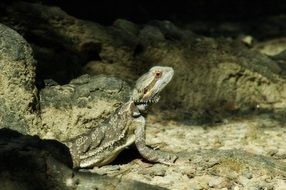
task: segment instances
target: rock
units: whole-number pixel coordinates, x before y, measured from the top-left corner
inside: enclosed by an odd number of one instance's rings
[[[217,188],[240,189],[247,186],[253,188],[270,188],[274,185],[285,186],[286,168],[285,163],[268,156],[257,155],[232,148],[237,147],[260,154],[268,154],[284,161],[285,156],[282,125],[285,119],[285,113],[274,112],[270,115],[268,111],[284,109],[286,105],[285,78],[281,64],[277,65],[277,60],[285,60],[285,52],[271,57],[262,54],[256,50],[247,48],[238,40],[227,38],[209,38],[198,35],[189,30],[182,30],[170,21],[152,21],[144,25],[137,25],[125,20],[118,20],[110,27],[74,18],[58,8],[36,3],[13,2],[1,7],[0,20],[19,31],[30,43],[35,52],[35,58],[39,61],[38,74],[42,75],[40,89],[40,105],[37,101],[37,93],[34,83],[35,70],[31,50],[23,39],[13,31],[1,26],[5,38],[1,39],[1,57],[0,86],[3,90],[0,97],[2,124],[23,133],[37,134],[42,138],[59,140],[42,140],[37,137],[26,136],[13,132],[0,134],[0,182],[2,187],[13,189],[41,189],[46,188],[57,189],[106,189],[110,188],[125,189],[161,189],[153,184],[168,188],[186,188],[195,187],[199,189]],[[100,167],[93,171],[108,176],[101,176],[85,171],[72,171],[69,152],[59,141],[67,140],[97,126],[124,102],[128,100],[130,89],[125,80],[131,84],[152,65],[168,65],[175,68],[175,77],[162,96],[160,113],[168,108],[178,118],[205,117],[222,118],[213,116],[222,113],[255,113],[260,110],[273,119],[266,123],[261,116],[257,118],[260,125],[250,125],[249,132],[245,131],[243,122],[234,124],[238,135],[228,134],[230,130],[222,130],[216,126],[192,126],[191,129],[200,128],[198,138],[190,138],[194,131],[187,133],[187,129],[183,129],[179,138],[175,139],[176,133],[167,133],[171,130],[166,126],[169,121],[161,114],[163,129],[158,127],[153,123],[147,125],[147,129],[154,127],[156,132],[147,134],[147,144],[153,140],[158,144],[166,144],[161,149],[172,152],[183,151],[174,165],[168,166],[160,164],[147,163],[138,152],[118,155],[117,166]],[[236,33],[239,29],[238,25],[222,25],[222,30]],[[267,137],[276,137],[269,141],[259,146],[261,141],[265,141]],[[211,135],[203,135],[215,127],[215,133]],[[280,134],[275,136],[263,133],[271,131]],[[131,163],[135,159],[142,159],[141,164]],[[146,183],[141,183],[124,179],[135,179]],[[113,77],[98,74],[115,75],[123,80]],[[98,76],[80,75],[87,72]],[[209,150],[210,146],[219,149]],[[282,129],[275,128],[280,124]]]
[[[43,78],[51,78],[62,84],[80,75],[80,66],[91,60],[103,60],[108,63],[120,63],[130,66],[133,62],[133,49],[137,46],[137,41],[133,34],[119,27],[105,27],[98,24],[77,19],[67,14],[58,7],[52,7],[42,4],[22,2],[18,2],[7,5],[4,10],[6,17],[0,19],[11,27],[17,28],[20,24],[24,37],[26,33],[32,41],[34,50],[41,67],[38,68]]]
[[[32,55],[32,50],[23,37],[13,30],[4,25],[0,24],[0,78],[0,113],[1,117],[0,122],[0,128],[5,127],[16,130],[22,133],[34,133],[33,127],[39,124],[37,88],[35,86],[35,65],[36,63]]]
[[[163,42],[165,39],[164,34],[156,27],[147,25],[142,30],[141,29],[138,37],[140,38],[142,44],[146,45],[149,44]]]
[[[284,76],[280,75],[281,69],[277,64],[266,56],[248,49],[235,41],[224,39],[214,40],[216,39],[200,37],[195,40],[184,41],[175,43],[169,41],[153,44],[143,48],[140,59],[141,63],[149,62],[153,65],[159,64],[171,66],[175,69],[175,76],[165,91],[164,98],[158,103],[165,108],[170,107],[174,109],[185,110],[180,113],[196,113],[200,116],[211,115],[231,110],[244,112],[248,110],[263,109],[268,109],[284,107],[286,102],[285,101],[286,89]],[[190,114],[186,115],[190,119]],[[142,68],[142,64],[138,64]]]
[[[283,70],[274,60],[254,50],[248,48],[239,41],[226,38],[209,38],[197,35],[189,30],[182,30],[169,21],[152,21],[142,26],[137,26],[127,21],[119,20],[112,27],[105,27],[98,24],[77,19],[67,14],[59,8],[38,4],[18,2],[8,6],[5,10],[9,20],[16,20],[29,35],[38,40],[37,46],[48,48],[46,43],[52,40],[61,50],[73,52],[74,57],[83,58],[74,66],[65,66],[55,72],[66,73],[66,67],[70,69],[66,82],[81,73],[72,74],[74,70],[88,62],[83,71],[94,74],[113,74],[127,81],[133,81],[152,66],[157,65],[165,65],[174,67],[176,76],[161,96],[165,97],[159,103],[160,108],[172,110],[176,109],[175,117],[180,119],[189,118],[203,118],[202,121],[214,120],[219,121],[223,120],[220,115],[236,113],[248,113],[254,110],[269,110],[284,108],[286,104],[286,86]],[[41,20],[42,25],[34,25],[36,20]],[[53,73],[49,73],[51,79],[55,79]],[[66,55],[72,60],[71,56]],[[32,30],[35,26],[36,30]]]
[[[177,109],[177,116],[181,118],[189,118],[212,117],[217,114],[228,113],[248,112],[254,110],[270,110],[285,107],[286,103],[285,100],[286,92],[285,77],[281,74],[282,70],[278,64],[268,57],[263,55],[256,51],[248,49],[240,42],[233,40],[223,38],[217,39],[202,37],[190,33],[186,34],[183,30],[176,29],[173,25],[163,22],[156,21],[151,25],[145,25],[140,31],[138,37],[141,47],[139,52],[134,56],[136,66],[136,70],[118,62],[118,64],[103,66],[104,64],[97,66],[95,70],[105,72],[111,74],[109,67],[116,68],[126,68],[126,72],[113,72],[122,78],[129,78],[130,75],[138,75],[137,70],[143,72],[148,67],[155,65],[165,65],[172,66],[175,70],[175,75],[173,80],[164,92],[163,97],[159,104],[161,108]],[[173,36],[172,40],[165,38],[167,34]]]
[[[185,152],[181,155],[181,159],[188,159],[190,164],[196,166],[196,175],[203,171],[206,171],[210,174],[218,176],[225,177],[229,179],[236,179],[240,175],[245,175],[245,172],[251,171],[251,174],[260,176],[263,175],[270,177],[286,178],[286,163],[274,159],[270,157],[249,153],[245,151],[233,149],[231,150],[201,150],[189,152],[189,153]]]
[[[286,185],[286,181],[284,181],[286,180],[282,181],[278,184],[276,188],[277,190],[281,190],[285,189]]]
[[[161,187],[154,185],[152,185],[134,180],[123,180],[113,177],[104,176],[100,176],[96,174],[84,173],[80,173],[82,174],[77,175],[74,177],[74,181],[79,184],[77,184],[72,186],[73,187],[77,187],[77,189],[82,190],[96,189],[103,190],[108,189],[129,190],[134,190],[132,189],[139,190],[144,190],[148,189],[153,190],[166,190],[166,188]]]
[[[208,182],[208,185],[212,188],[219,188],[217,189],[225,188],[229,188],[231,187],[230,183],[231,184],[226,178],[221,177],[217,177],[212,179]]]
[[[263,54],[270,56],[275,56],[279,54],[285,50],[286,50],[286,38],[277,38],[279,39],[274,39],[262,42],[257,43],[254,47],[254,48]]]
[[[238,41],[239,39],[245,46],[249,47],[253,47],[254,41],[255,41],[253,37],[249,35],[241,35],[238,37]]]
[[[135,75],[132,69],[118,64],[108,64],[98,61],[89,61],[83,68],[83,72],[88,74],[91,75],[98,75],[104,73],[105,75],[116,76],[119,78],[132,84],[140,77]]]
[[[123,30],[135,36],[137,36],[140,30],[140,28],[135,24],[127,20],[122,19],[118,19],[114,21],[113,26],[114,26]]]
[[[71,165],[71,157],[70,157],[66,147],[58,142],[48,141],[42,141],[37,137],[33,137],[28,135],[24,136],[14,131],[7,129],[0,129],[0,145],[1,143],[0,152],[0,178],[1,188],[6,189],[56,189],[68,189],[65,184],[66,179],[72,176],[73,171],[61,162]]]
[[[132,180],[123,180],[112,177],[102,176],[95,174],[84,172],[73,171],[71,168],[71,159],[67,147],[57,141],[46,140],[42,140],[37,137],[33,137],[28,135],[24,136],[17,132],[7,129],[0,129],[0,177],[1,189],[9,189],[13,190],[22,189],[41,189],[45,190],[54,189],[61,189],[65,190],[72,189],[84,190],[93,189],[97,189],[101,190],[106,189],[112,189],[116,187],[116,189],[136,189],[140,190],[143,189],[160,190],[164,188]]]
[[[164,36],[164,37],[166,40],[175,41],[180,41],[185,40],[189,38],[194,38],[199,36],[194,33],[190,31],[192,30],[183,30],[178,27],[173,23],[167,20],[162,21],[156,20],[152,20],[154,21],[150,21],[147,25],[149,25],[153,26],[161,31]]]
[[[139,171],[139,173],[145,176],[146,176],[146,175],[151,177],[158,176],[164,177],[166,173],[166,167],[159,164],[157,164],[150,168],[141,168],[143,169]]]
[[[123,81],[113,77],[109,77],[101,75],[97,76],[92,76],[84,75],[76,79],[72,80],[69,84],[60,86],[60,85],[46,87],[40,91],[41,116],[43,128],[39,131],[39,135],[44,138],[64,140],[74,137],[85,132],[93,127],[95,127],[103,121],[121,105],[121,103],[126,102],[129,98],[130,87]]]

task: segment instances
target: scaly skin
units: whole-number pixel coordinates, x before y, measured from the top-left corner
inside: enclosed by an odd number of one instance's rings
[[[164,87],[169,83],[173,76],[174,72],[171,67],[166,67],[154,66],[145,74],[140,77],[137,81],[130,100],[117,109],[111,117],[101,125],[88,132],[66,142],[64,143],[69,147],[75,168],[88,168],[96,166],[101,166],[112,162],[123,149],[134,143],[142,156],[149,161],[167,164],[173,164],[177,158],[176,155],[149,148],[145,142],[145,119],[141,113],[146,113],[148,107],[152,104],[158,102],[159,98],[159,94]]]

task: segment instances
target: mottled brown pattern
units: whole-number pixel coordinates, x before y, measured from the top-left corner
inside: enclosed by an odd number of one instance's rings
[[[155,66],[137,80],[133,93],[129,101],[124,104],[118,109],[114,113],[110,118],[101,125],[88,132],[66,142],[65,143],[69,148],[73,159],[74,167],[79,168],[87,168],[95,166],[101,166],[112,162],[122,150],[135,142],[136,147],[142,156],[146,159],[153,162],[158,162],[166,164],[170,164],[174,162],[177,157],[176,155],[163,152],[149,148],[145,143],[145,117],[140,113],[145,113],[150,105],[158,101],[159,99],[158,95],[171,80],[174,72],[172,68],[166,67]],[[161,72],[160,76],[155,74]]]

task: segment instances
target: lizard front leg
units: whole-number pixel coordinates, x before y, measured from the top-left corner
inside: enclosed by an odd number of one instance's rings
[[[155,150],[147,146],[145,142],[145,120],[141,115],[141,117],[134,119],[136,120],[135,125],[136,123],[135,134],[135,144],[139,152],[143,157],[149,161],[156,162],[157,162],[170,165],[170,164],[174,163],[177,158],[178,157],[174,154],[169,153],[160,151],[161,150]]]

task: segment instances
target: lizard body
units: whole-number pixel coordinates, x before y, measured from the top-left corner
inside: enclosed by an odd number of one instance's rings
[[[176,160],[177,156],[173,154],[166,153],[159,150],[154,150],[145,144],[145,119],[143,115],[151,104],[156,103],[159,99],[159,94],[164,87],[169,83],[173,76],[174,70],[170,67],[166,67],[154,66],[145,74],[140,77],[137,81],[131,97],[129,101],[125,103],[112,114],[110,118],[101,125],[64,143],[69,147],[75,168],[87,168],[95,166],[101,166],[112,162],[122,150],[134,143],[142,156],[149,161],[170,164]]]

